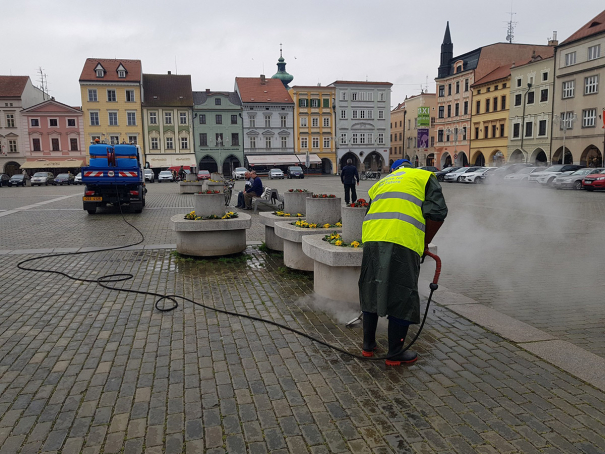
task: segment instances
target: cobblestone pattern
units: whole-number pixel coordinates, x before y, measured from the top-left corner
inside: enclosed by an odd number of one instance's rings
[[[0,265],[3,306],[0,319],[0,452],[129,453],[361,452],[384,453],[605,452],[605,395],[490,333],[436,305],[418,345],[421,360],[409,367],[386,369],[382,363],[359,362],[279,328],[185,304],[168,314],[155,311],[153,297],[111,291],[49,275],[21,271],[5,260]],[[186,295],[208,305],[273,320],[299,329],[355,352],[361,343],[360,326],[348,330],[312,305],[310,276],[284,272],[281,259],[249,247],[244,257],[230,260],[195,262],[176,258],[167,251],[116,251],[84,256],[49,258],[35,264],[39,268],[51,266],[89,278],[108,273],[133,272],[135,279],[119,285],[129,288]],[[384,353],[385,338],[381,331],[379,353]]]

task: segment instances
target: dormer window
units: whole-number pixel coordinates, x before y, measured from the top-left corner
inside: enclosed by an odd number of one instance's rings
[[[99,62],[95,68],[96,77],[101,78],[103,78],[105,73],[105,70],[101,64]]]
[[[96,76],[102,78],[104,76],[104,72],[103,69],[99,69],[97,70],[96,71]]]
[[[120,78],[124,78],[126,77],[126,73],[125,70],[118,70],[118,77]]]

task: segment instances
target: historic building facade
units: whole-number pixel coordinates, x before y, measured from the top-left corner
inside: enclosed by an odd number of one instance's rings
[[[404,137],[401,137],[405,143],[405,156],[415,167],[428,166],[436,166],[435,151],[436,131],[435,133],[436,98],[435,93],[420,93],[422,94],[411,96],[406,98],[405,103],[406,116],[403,129]]]
[[[336,157],[334,108],[335,92],[334,87],[312,86],[294,86],[289,91],[294,103],[294,120],[295,152],[300,155],[301,162],[306,162],[306,154],[310,155],[309,159],[314,161],[321,160],[321,167],[322,173],[331,174],[336,172],[338,168]]]
[[[20,166],[26,162],[26,151],[29,141],[27,123],[22,120],[22,109],[38,104],[48,99],[47,95],[33,85],[28,76],[0,76],[0,173],[12,174],[20,172]]]
[[[389,169],[395,160],[406,158],[405,141],[404,137],[405,132],[404,125],[407,115],[406,105],[405,102],[400,103],[391,111],[390,126],[390,134],[389,161],[388,163]]]
[[[391,83],[386,82],[342,81],[338,80],[328,86],[335,88],[336,103],[335,108],[336,122],[337,156],[339,171],[346,163],[347,159],[351,158],[354,164],[361,170],[377,170],[384,171],[388,170],[390,142],[390,117]]]
[[[191,80],[191,75],[174,75],[169,72],[166,74],[143,74],[143,91],[142,108],[144,147],[146,151],[146,166],[157,170],[180,166],[197,166],[197,161],[195,156],[193,140],[192,113],[193,102]]]
[[[556,77],[554,83],[554,123],[552,133],[552,163],[561,163],[563,147],[565,146],[565,163],[574,163],[593,166],[602,166],[605,134],[601,127],[605,125],[605,91],[602,86],[605,76],[605,10],[564,41],[557,48],[555,58]]]
[[[195,140],[195,152],[198,168],[212,172],[218,172],[226,176],[231,176],[234,169],[244,165],[243,124],[241,100],[236,92],[220,92],[207,90],[200,92],[193,92],[193,112],[194,119],[193,128]]]

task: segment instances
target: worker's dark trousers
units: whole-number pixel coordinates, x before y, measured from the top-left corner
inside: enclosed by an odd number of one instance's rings
[[[351,184],[344,184],[345,194],[345,201],[348,205],[351,202],[356,202],[357,198],[355,183]],[[350,197],[351,194],[351,199]]]

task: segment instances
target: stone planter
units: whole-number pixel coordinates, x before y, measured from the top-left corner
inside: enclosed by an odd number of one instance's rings
[[[181,181],[179,184],[179,192],[182,194],[195,194],[201,192],[203,189],[203,181],[195,181],[191,182],[185,181],[186,182]]]
[[[362,238],[362,227],[364,218],[367,211],[367,207],[349,207],[345,206],[341,208],[342,218],[342,238],[345,243],[350,243],[353,241],[361,242]]]
[[[223,194],[224,184],[220,182],[211,182],[207,180],[205,182],[205,190],[210,190],[214,191],[217,190]]]
[[[292,221],[293,220],[306,219],[303,217],[289,217],[277,216],[269,212],[259,212],[259,219],[261,224],[265,226],[265,244],[269,249],[277,251],[284,251],[284,246],[283,239],[277,236],[275,232],[275,222],[284,222],[288,220]]]
[[[195,212],[197,216],[207,217],[213,215],[222,217],[225,213],[225,207],[224,202],[225,200],[224,195],[222,192],[218,194],[195,194],[194,204]]]
[[[296,215],[297,213],[306,214],[306,199],[312,196],[313,192],[289,192],[287,191],[283,193],[284,201],[284,212]]]
[[[340,220],[341,216],[341,198],[316,198],[308,197],[306,200],[306,218],[307,222],[320,225],[326,224],[334,224]]]
[[[299,270],[310,271],[314,270],[313,260],[303,252],[302,243],[303,237],[310,235],[320,235],[321,237],[333,232],[341,232],[341,228],[328,228],[330,229],[319,228],[315,229],[301,228],[291,224],[292,220],[281,222],[275,222],[274,227],[275,235],[283,240],[284,264],[290,268]]]

